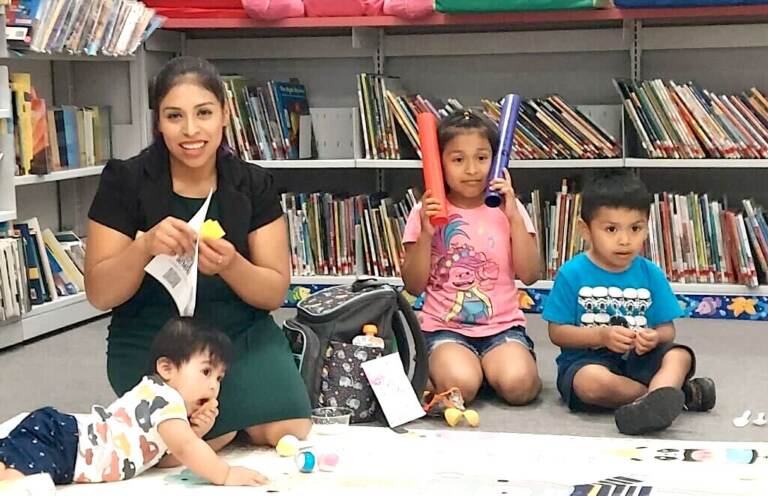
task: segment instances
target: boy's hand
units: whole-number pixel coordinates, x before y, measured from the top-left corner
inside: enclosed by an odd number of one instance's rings
[[[495,179],[491,182],[490,189],[491,189],[501,194],[502,200],[501,208],[510,222],[515,216],[519,215],[514,188],[511,183],[511,177],[506,167],[503,171],[504,177]]]
[[[210,431],[214,424],[219,412],[218,407],[218,401],[215,399],[210,399],[193,413],[190,418],[190,424],[192,429],[199,438],[202,438]]]
[[[655,329],[644,328],[638,332],[636,341],[635,352],[639,355],[645,354],[656,348],[660,339],[659,334]]]
[[[231,466],[224,485],[229,486],[256,486],[265,484],[269,482],[268,478],[256,471],[248,469],[243,467]]]
[[[634,331],[622,326],[603,326],[599,328],[602,345],[612,351],[618,353],[625,353],[631,349],[635,343],[636,335]]]
[[[431,190],[426,190],[421,199],[421,232],[431,238],[434,234],[436,229],[429,220],[441,211],[442,207],[442,202],[438,199],[431,196]]]

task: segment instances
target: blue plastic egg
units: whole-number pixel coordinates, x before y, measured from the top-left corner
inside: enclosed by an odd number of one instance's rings
[[[305,473],[310,473],[314,471],[317,465],[316,457],[314,453],[310,451],[300,451],[295,457],[296,465],[300,472]]]

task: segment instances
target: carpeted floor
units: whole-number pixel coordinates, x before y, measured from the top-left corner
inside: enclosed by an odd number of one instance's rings
[[[760,428],[751,425],[741,429],[735,428],[730,421],[747,409],[757,412],[768,411],[768,373],[764,367],[768,348],[768,326],[764,323],[685,319],[678,322],[678,340],[692,346],[698,355],[699,374],[714,377],[718,386],[718,404],[711,413],[686,413],[678,419],[671,429],[659,434],[659,438],[719,441],[768,441],[768,426]],[[107,319],[101,319],[0,352],[0,422],[20,412],[47,405],[71,412],[86,412],[93,403],[108,404],[114,397],[106,378],[105,359]],[[561,402],[554,385],[555,375],[554,359],[558,350],[548,341],[545,323],[535,314],[529,318],[529,331],[535,342],[544,386],[541,396],[535,403],[524,407],[510,407],[487,395],[479,399],[474,406],[481,415],[481,430],[499,432],[575,435],[579,436],[612,437],[618,435],[611,414],[572,414]],[[421,428],[444,428],[442,422],[431,419],[414,422],[411,426]],[[288,309],[276,313],[275,317],[279,322],[291,313]]]

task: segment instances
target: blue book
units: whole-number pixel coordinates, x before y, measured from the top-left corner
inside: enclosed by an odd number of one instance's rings
[[[288,82],[275,81],[273,85],[276,103],[280,122],[284,135],[287,139],[289,147],[288,152],[288,159],[299,159],[300,129],[301,115],[309,115],[309,107],[305,85],[294,81]]]
[[[36,242],[30,233],[29,226],[23,223],[14,224],[14,228],[18,230],[22,238],[25,255],[26,268],[28,277],[28,289],[30,300],[32,304],[41,304],[46,301],[47,295],[43,281],[42,274],[36,248]]]
[[[67,163],[70,168],[80,167],[80,144],[78,138],[77,116],[78,108],[71,105],[62,105],[66,149]]]

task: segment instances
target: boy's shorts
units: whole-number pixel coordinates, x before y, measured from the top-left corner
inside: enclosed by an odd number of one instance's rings
[[[693,376],[696,366],[696,357],[692,349],[684,345],[673,343],[662,343],[650,352],[643,355],[637,355],[632,349],[625,360],[621,355],[604,348],[595,351],[593,356],[579,359],[558,370],[557,387],[564,401],[572,411],[604,411],[609,409],[582,402],[573,390],[573,381],[578,371],[586,365],[602,365],[615,374],[626,377],[647,386],[660,368],[663,358],[667,352],[678,347],[690,352],[692,363],[685,381]]]
[[[63,414],[53,408],[47,407],[32,412],[13,429],[6,438],[0,438],[0,461],[8,468],[14,469],[26,475],[45,473],[50,475],[55,484],[69,484],[73,481],[78,445],[78,426],[74,416]]]
[[[424,332],[425,339],[429,355],[440,345],[446,343],[455,343],[464,346],[480,358],[484,357],[490,351],[500,345],[513,341],[519,343],[529,350],[535,360],[534,344],[526,332],[525,326],[515,326],[494,335],[482,337],[471,337],[449,330],[441,330],[430,332]]]

